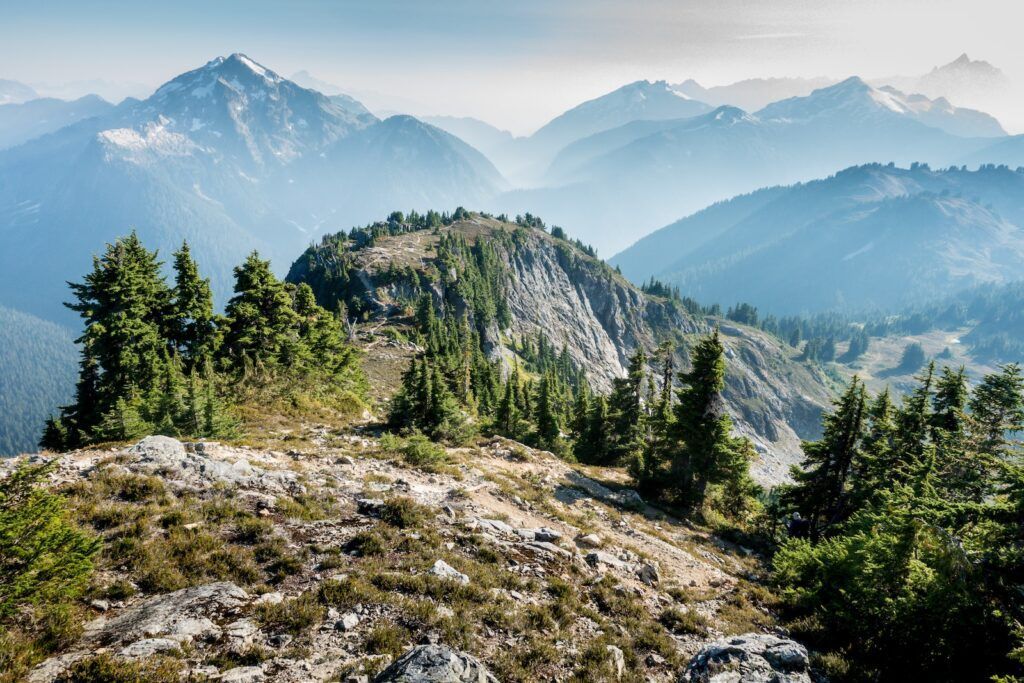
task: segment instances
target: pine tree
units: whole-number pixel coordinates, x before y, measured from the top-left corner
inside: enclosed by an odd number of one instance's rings
[[[84,349],[76,405],[63,412],[76,431],[87,436],[116,408],[119,412],[126,406],[135,404],[152,389],[161,376],[164,341],[161,335],[161,326],[168,309],[169,292],[162,278],[156,252],[147,251],[134,233],[109,245],[102,257],[94,258],[92,271],[79,283],[68,283],[76,300],[66,305],[80,314],[85,322],[85,331],[79,339]]]
[[[627,462],[638,455],[642,449],[645,424],[643,409],[643,393],[645,382],[646,354],[639,348],[630,359],[626,377],[614,379],[612,391],[608,401],[608,408],[611,421],[609,432],[610,440],[610,462]]]
[[[549,374],[545,374],[538,384],[538,388],[536,404],[536,415],[537,443],[540,448],[557,453],[561,451],[561,433],[556,402],[556,394],[553,377]]]
[[[242,356],[249,356],[255,363],[288,365],[297,358],[299,349],[298,330],[298,316],[293,307],[292,298],[284,283],[278,280],[271,271],[269,262],[261,259],[254,251],[241,266],[235,268],[235,295],[228,303],[226,310],[228,320],[224,348],[224,352],[234,363],[242,363]]]
[[[581,437],[576,443],[574,449],[574,455],[581,462],[592,464],[609,464],[612,460],[611,451],[609,443],[609,412],[607,399],[603,396],[597,396],[590,404],[590,410],[586,427]]]
[[[887,387],[883,392],[877,395],[867,408],[867,429],[862,441],[862,456],[853,462],[854,470],[850,478],[851,485],[850,504],[852,509],[862,509],[872,502],[877,501],[879,493],[891,484],[891,476],[896,467],[899,458],[896,448],[896,411]]]
[[[795,483],[785,489],[782,495],[783,504],[799,512],[806,521],[812,541],[816,541],[833,526],[842,522],[853,512],[849,492],[849,479],[856,463],[861,459],[866,414],[866,393],[863,383],[855,376],[846,392],[834,404],[836,409],[825,417],[822,440],[803,443],[805,459],[801,466],[792,468],[791,473]]]
[[[704,503],[708,485],[740,480],[748,476],[747,450],[740,441],[731,436],[732,423],[725,409],[722,394],[725,373],[724,350],[716,328],[713,334],[701,340],[693,350],[691,370],[681,376],[682,387],[679,391],[672,431],[674,444],[671,455],[670,491],[681,504],[695,508]]]
[[[1006,455],[1009,442],[1008,433],[1024,431],[1024,405],[1021,398],[1024,393],[1024,379],[1018,364],[1010,364],[1002,367],[999,373],[986,376],[975,390],[970,402],[972,420],[979,442],[980,449],[985,453],[1001,458]]]
[[[521,414],[519,404],[519,373],[517,365],[506,382],[504,388],[503,396],[496,410],[495,417],[495,429],[502,435],[514,440],[519,440],[522,436]]]
[[[174,255],[175,284],[172,293],[170,312],[165,323],[168,328],[166,334],[174,350],[183,360],[187,370],[214,353],[217,345],[215,316],[213,310],[213,298],[209,280],[200,277],[198,267],[193,259],[188,243],[184,242],[181,248]]]

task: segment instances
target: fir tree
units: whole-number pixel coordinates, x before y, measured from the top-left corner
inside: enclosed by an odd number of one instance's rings
[[[209,280],[200,277],[198,267],[192,257],[186,241],[174,255],[175,284],[172,293],[170,312],[165,323],[168,328],[166,335],[170,341],[173,349],[185,362],[186,368],[190,368],[215,352],[217,344],[215,319],[213,309],[213,298]]]
[[[226,310],[228,321],[223,352],[235,363],[240,363],[244,355],[259,363],[288,365],[297,358],[299,349],[298,334],[298,315],[294,310],[291,296],[286,286],[273,275],[268,261],[260,259],[254,251],[241,266],[235,268],[235,295],[228,303]]]
[[[825,417],[822,440],[803,443],[805,459],[801,466],[792,468],[791,473],[795,483],[782,493],[783,503],[798,511],[807,522],[811,539],[815,541],[832,527],[844,521],[852,512],[849,479],[856,463],[861,459],[866,414],[866,392],[863,384],[855,376],[848,389],[835,403],[835,410]]]
[[[540,448],[557,453],[561,451],[561,431],[558,417],[556,391],[554,387],[554,379],[550,374],[545,374],[538,384],[536,406],[536,417],[537,443]]]
[[[691,370],[682,375],[672,432],[674,442],[671,457],[670,490],[681,504],[695,508],[704,503],[708,485],[740,480],[748,476],[747,450],[740,441],[731,436],[732,423],[725,410],[722,395],[725,374],[724,351],[716,328],[713,334],[701,340],[693,350]]]

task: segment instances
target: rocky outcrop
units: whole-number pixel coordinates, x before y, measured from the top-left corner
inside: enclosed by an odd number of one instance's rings
[[[41,682],[52,680],[64,669],[101,646],[114,651],[122,658],[138,659],[179,650],[182,645],[196,641],[205,641],[218,638],[231,629],[230,625],[222,627],[221,623],[249,601],[249,595],[235,584],[228,582],[218,582],[183,589],[147,599],[128,607],[109,620],[101,616],[87,625],[77,650],[45,661],[32,672],[28,680]]]
[[[405,653],[376,677],[373,683],[497,683],[497,679],[475,657],[442,645],[422,645],[413,648]]]
[[[203,452],[207,445],[202,443],[190,444],[188,448],[177,440],[170,437],[157,435],[146,437],[126,451],[129,456],[127,467],[134,472],[161,476],[164,480],[182,486],[202,489],[213,484],[240,486],[245,486],[273,493],[301,491],[297,473],[281,470],[268,471],[252,465],[247,458],[241,457],[232,462],[211,458]]]
[[[680,680],[692,683],[811,683],[807,649],[794,641],[766,634],[745,634],[716,641],[706,646],[691,660],[686,675]]]

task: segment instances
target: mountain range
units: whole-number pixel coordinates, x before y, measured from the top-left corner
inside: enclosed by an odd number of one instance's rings
[[[984,115],[870,86],[860,78],[854,77],[804,96],[778,101],[752,114],[734,107],[722,107],[701,116],[659,121],[635,121],[575,141],[558,153],[548,169],[544,188],[509,192],[498,200],[497,209],[511,213],[531,210],[570,230],[607,252],[624,248],[639,235],[719,201],[760,187],[811,180],[851,165],[879,161],[906,165],[920,160],[939,165],[954,163],[1000,140],[977,135],[995,133],[998,124]],[[951,134],[953,130],[973,132],[972,138]]]
[[[17,309],[60,319],[65,280],[80,277],[96,247],[134,228],[166,256],[186,238],[209,269],[217,291],[227,293],[231,269],[253,248],[281,263],[325,228],[347,228],[400,207],[422,209],[479,203],[505,188],[504,180],[483,155],[448,133],[405,115],[379,120],[351,98],[330,98],[289,81],[240,53],[216,59],[165,84],[146,100],[127,100],[102,115],[89,118],[0,154],[0,301]]]
[[[748,302],[775,314],[797,314],[831,310],[857,311],[872,310],[890,311],[935,299],[983,283],[1009,282],[1024,273],[1024,171],[991,166],[973,172],[957,168],[935,171],[922,164],[906,169],[875,164],[850,168],[827,179],[785,187],[768,188],[715,205],[653,233],[612,259],[634,282],[653,277],[679,287],[683,293],[702,301]]]

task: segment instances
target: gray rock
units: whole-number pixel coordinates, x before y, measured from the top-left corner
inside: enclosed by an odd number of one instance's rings
[[[279,592],[271,592],[260,595],[254,602],[256,604],[278,604],[283,602],[284,598],[283,594]]]
[[[456,581],[464,585],[468,585],[470,580],[468,576],[458,571],[443,560],[438,559],[434,564],[430,570],[429,574],[442,578]]]
[[[794,641],[766,634],[756,634],[752,633],[718,640],[705,646],[690,662],[687,673],[690,683],[810,683],[808,654],[804,647]]]
[[[158,474],[175,483],[196,487],[218,484],[254,487],[276,492],[300,489],[297,473],[283,470],[277,471],[257,470],[244,458],[232,463],[211,457],[204,452],[188,452],[183,444],[175,439],[163,436],[147,436],[127,450],[128,455],[135,456],[136,460],[128,465],[130,470],[150,474]]]
[[[420,645],[409,650],[374,678],[374,683],[497,683],[497,679],[491,675],[480,661],[472,656],[443,645]]]
[[[128,449],[128,453],[153,460],[164,460],[171,462],[184,457],[186,453],[186,447],[179,441],[171,437],[158,435],[153,435],[144,438]]]
[[[562,538],[563,534],[556,530],[545,527],[532,530],[533,532],[534,540],[539,542],[552,543],[556,542]]]
[[[584,559],[591,566],[598,569],[610,567],[617,569],[623,569],[627,566],[623,562],[613,555],[602,551],[594,551],[587,554]]]
[[[625,672],[625,659],[623,651],[615,645],[607,645],[606,648],[609,654],[616,680],[620,680]]]
[[[178,650],[181,644],[178,641],[167,638],[149,638],[137,641],[120,650],[119,656],[130,659],[143,658],[149,657],[159,653]]]
[[[126,609],[115,617],[87,631],[86,638],[97,638],[106,644],[131,643],[142,639],[160,637],[182,642],[221,635],[221,629],[211,620],[244,604],[248,599],[246,592],[234,584],[226,581],[192,587],[151,598]]]
[[[496,519],[478,518],[476,521],[479,526],[484,530],[507,535],[513,535],[517,532],[511,526],[504,522]]]
[[[571,557],[572,553],[561,547],[549,542],[530,542],[523,544],[523,548],[544,554],[548,554],[553,556],[565,558]]]
[[[233,641],[235,646],[243,646],[251,644],[259,631],[258,625],[250,619],[240,619],[223,627],[223,636]]]
[[[649,586],[656,586],[660,581],[660,575],[657,565],[651,562],[644,562],[637,570],[637,576],[641,582]]]
[[[580,545],[593,548],[599,548],[602,544],[602,538],[596,534],[588,534],[577,539],[577,541]]]
[[[347,613],[338,620],[335,625],[335,628],[340,631],[347,632],[352,630],[357,627],[360,621],[358,614],[353,613]]]
[[[257,683],[266,680],[266,675],[262,668],[258,666],[245,666],[233,668],[222,673],[218,680],[222,683]]]

